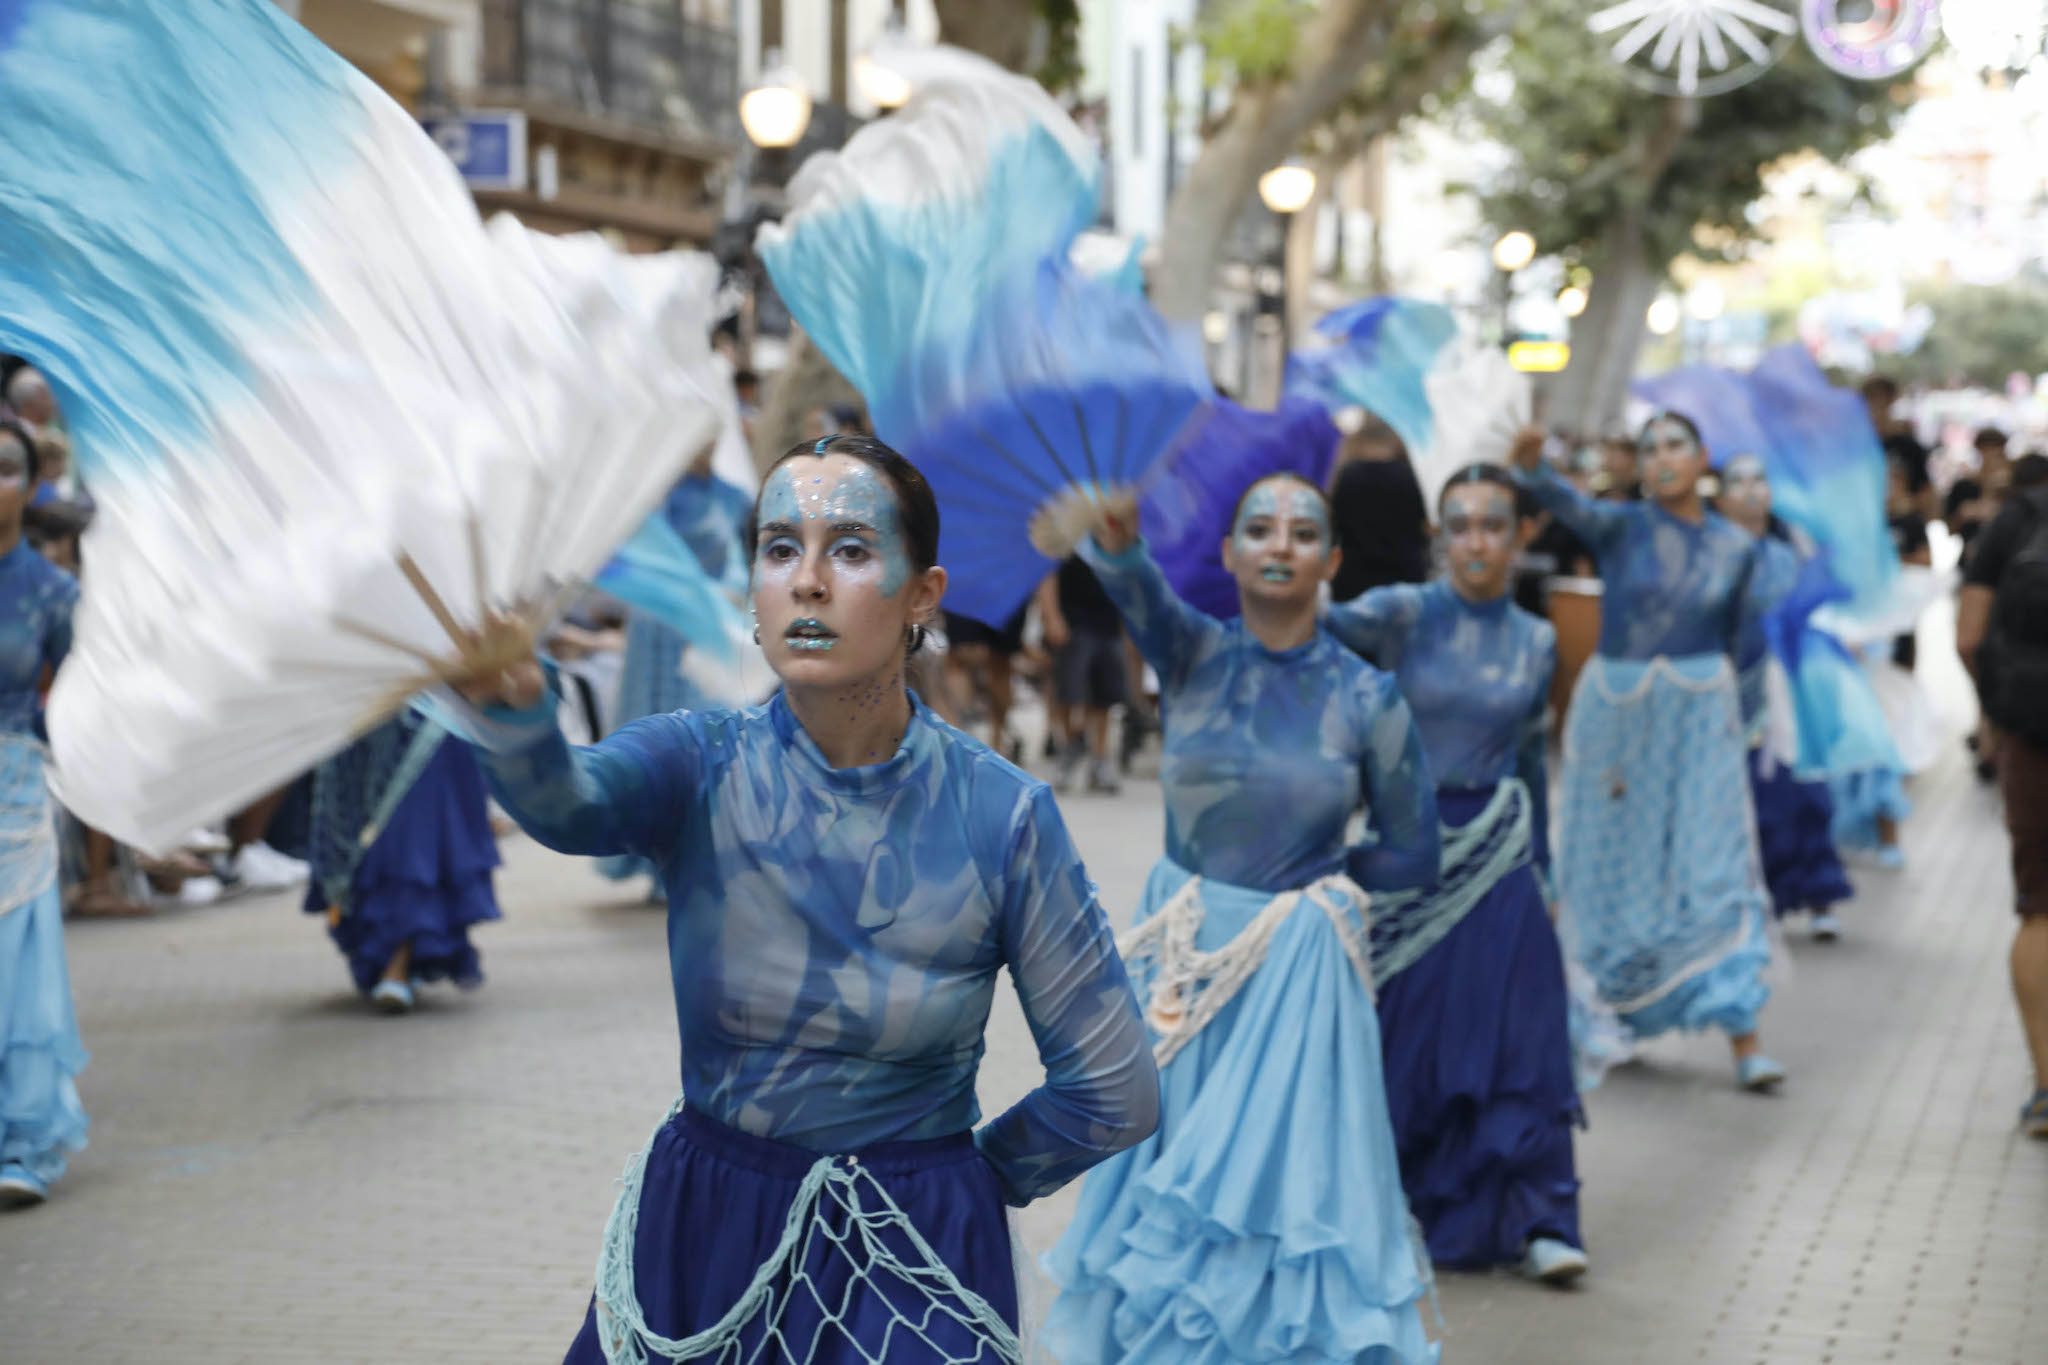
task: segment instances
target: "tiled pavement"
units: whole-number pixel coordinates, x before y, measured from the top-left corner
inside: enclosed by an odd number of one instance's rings
[[[319,923],[282,897],[70,930],[74,978],[93,1064],[83,1081],[93,1140],[50,1206],[0,1219],[0,1360],[12,1365],[94,1362],[545,1362],[558,1359],[581,1313],[613,1177],[672,1098],[676,1058],[660,918],[575,864],[514,840],[501,886],[508,919],[479,933],[490,984],[473,996],[440,995],[409,1020],[371,1018],[352,997]],[[1794,1075],[1780,1098],[1738,1095],[1717,1039],[1665,1041],[1594,1094],[1579,1151],[1594,1272],[1576,1293],[1551,1293],[1502,1275],[1443,1277],[1446,1361],[1547,1363],[1966,1362],[2048,1363],[2048,1147],[2015,1135],[2025,1070],[2004,976],[2010,893],[1995,802],[1972,781],[1959,749],[1918,785],[1906,872],[1861,871],[1844,942],[1818,946],[1793,929],[1786,978],[1765,1018],[1766,1041]],[[1121,799],[1073,798],[1068,815],[1111,907],[1130,906],[1160,839],[1156,789],[1140,780]],[[1005,1105],[1037,1078],[1027,1033],[1006,996],[993,1023],[984,1104]],[[1042,1249],[1069,1216],[1070,1194],[1026,1211],[1024,1238]]]

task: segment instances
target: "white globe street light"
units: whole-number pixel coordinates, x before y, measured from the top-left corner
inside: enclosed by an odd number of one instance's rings
[[[751,141],[764,149],[787,149],[802,139],[811,117],[812,99],[800,76],[784,63],[779,49],[771,49],[765,56],[761,75],[757,83],[740,99],[739,112],[742,125]]]
[[[1275,214],[1290,215],[1303,209],[1313,197],[1317,179],[1312,169],[1290,161],[1268,171],[1258,180],[1258,191],[1263,204]]]
[[[1647,324],[1651,332],[1659,336],[1669,335],[1677,328],[1681,320],[1681,307],[1678,299],[1668,293],[1659,296],[1648,308],[1646,316]]]
[[[862,91],[879,109],[887,111],[899,108],[908,101],[912,92],[910,82],[903,74],[868,53],[856,57],[854,68],[855,79]]]
[[[1556,303],[1561,313],[1568,318],[1576,318],[1582,315],[1588,306],[1589,296],[1587,290],[1574,286],[1567,286],[1556,296]]]
[[[1527,266],[1534,258],[1536,251],[1536,242],[1532,235],[1523,230],[1513,230],[1500,237],[1493,247],[1492,258],[1497,268],[1504,272],[1511,274]]]

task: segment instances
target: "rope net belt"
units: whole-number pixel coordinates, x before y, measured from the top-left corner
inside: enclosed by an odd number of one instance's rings
[[[814,1360],[889,1362],[893,1353],[921,1343],[918,1359],[949,1365],[1021,1365],[1025,1353],[1017,1335],[990,1304],[959,1281],[871,1172],[854,1156],[822,1156],[808,1169],[788,1212],[779,1242],[742,1295],[717,1323],[688,1337],[668,1338],[650,1328],[641,1312],[634,1272],[634,1254],[649,1138],[619,1180],[620,1193],[607,1224],[596,1272],[596,1314],[600,1343],[609,1365],[648,1365],[655,1361],[703,1361],[726,1365],[806,1365]],[[871,1322],[875,1303],[886,1305],[889,1319],[878,1340],[858,1340],[849,1324],[858,1309]],[[844,1288],[835,1295],[806,1268],[834,1262],[848,1272]],[[944,1346],[932,1333],[942,1325],[949,1339],[966,1338],[972,1347]],[[888,1246],[892,1235],[908,1243],[914,1258],[907,1261]],[[789,1322],[797,1306],[813,1324]]]

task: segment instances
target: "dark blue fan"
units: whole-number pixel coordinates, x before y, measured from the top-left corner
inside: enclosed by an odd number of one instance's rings
[[[1152,553],[1178,594],[1189,603],[1219,619],[1234,619],[1240,608],[1237,586],[1221,564],[1221,546],[1231,529],[1231,515],[1243,492],[1260,479],[1276,473],[1295,473],[1320,488],[1326,486],[1342,436],[1321,404],[1309,399],[1289,397],[1275,412],[1250,410],[1219,396],[1141,489],[1141,524]]]
[[[1073,238],[1094,216],[1099,165],[1089,143],[1036,83],[952,53],[900,113],[860,131],[841,153],[812,158],[791,188],[796,211],[762,235],[761,254],[794,318],[867,399],[877,435],[917,464],[939,497],[948,609],[994,625],[1006,621],[1092,523],[1092,506],[1105,490],[1139,483],[1213,391],[1195,343],[1175,336],[1145,301],[1111,279],[1091,279],[1068,261]]]

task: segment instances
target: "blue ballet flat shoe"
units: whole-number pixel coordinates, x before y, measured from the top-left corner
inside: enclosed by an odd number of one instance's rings
[[[1737,1064],[1737,1084],[1746,1091],[1764,1093],[1772,1090],[1788,1077],[1784,1067],[1764,1054],[1756,1053],[1742,1059]]]
[[[19,1209],[41,1204],[47,1200],[49,1193],[48,1184],[19,1162],[9,1162],[0,1166],[0,1209]]]
[[[1875,852],[1875,861],[1878,867],[1888,870],[1898,870],[1904,868],[1906,860],[1903,848],[1895,844],[1880,845]]]
[[[2021,1124],[2023,1132],[2029,1137],[2037,1139],[2048,1139],[2048,1086],[2036,1090],[2031,1099],[2021,1112]]]
[[[1523,1275],[1545,1284],[1560,1287],[1572,1284],[1590,1268],[1588,1258],[1582,1250],[1556,1238],[1537,1237],[1531,1239],[1526,1246],[1522,1266]]]
[[[370,996],[371,1003],[380,1013],[391,1015],[403,1014],[411,1011],[415,1002],[414,991],[408,983],[392,980],[381,980],[373,989]]]
[[[1837,940],[1841,933],[1841,923],[1837,916],[1830,911],[1821,910],[1813,912],[1810,922],[1811,933],[1816,940],[1822,942],[1832,942]]]

